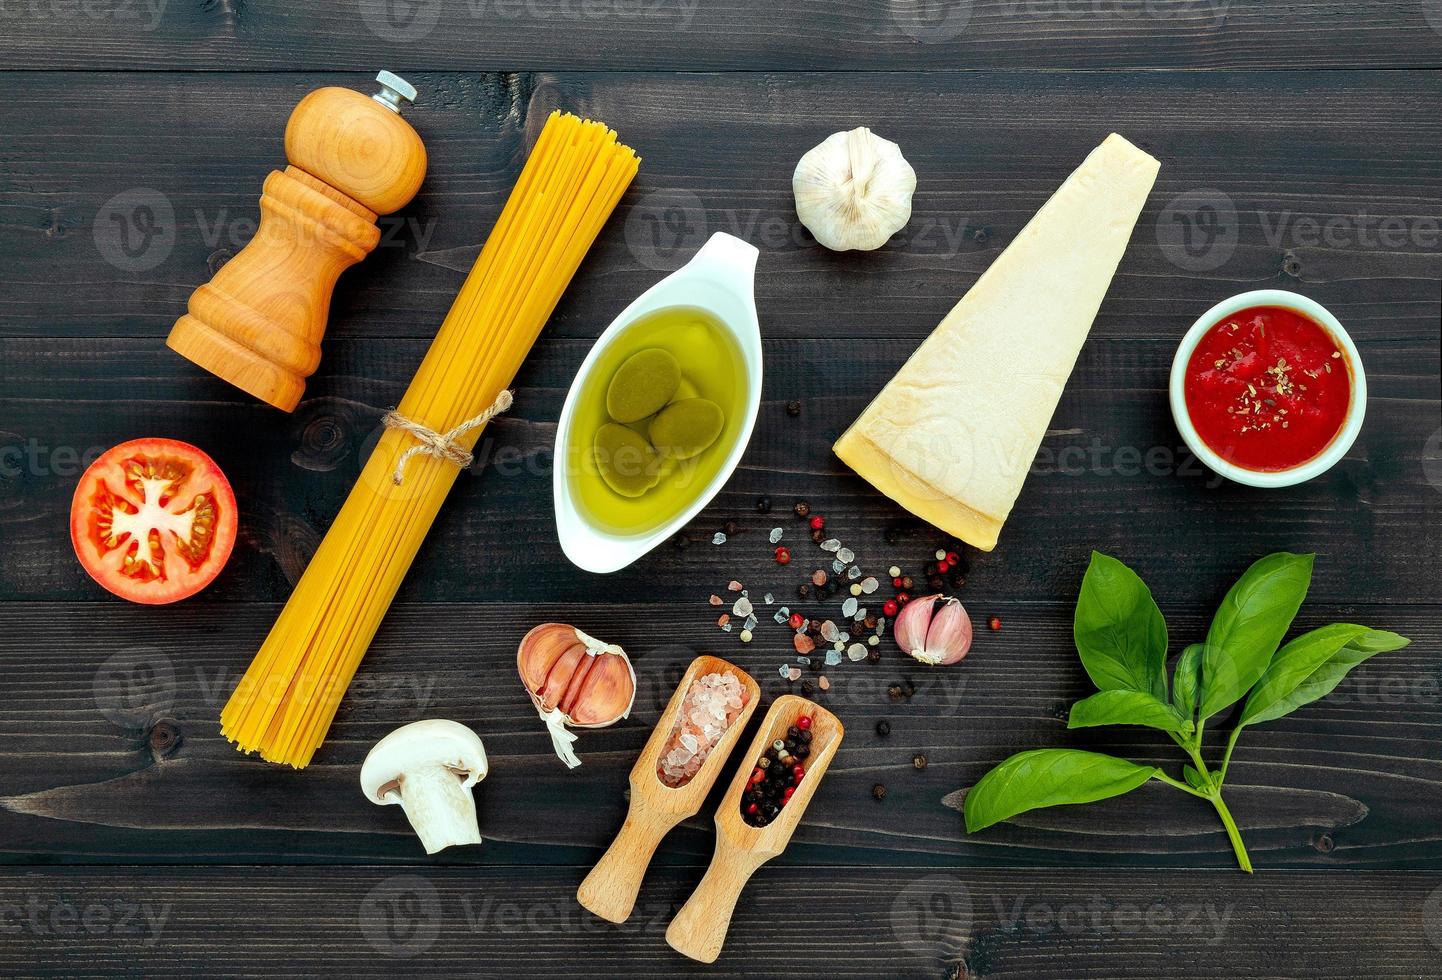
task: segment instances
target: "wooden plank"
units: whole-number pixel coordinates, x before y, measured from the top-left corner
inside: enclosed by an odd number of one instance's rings
[[[759,872],[736,913],[726,947],[715,966],[703,968],[666,948],[664,927],[697,881],[698,870],[653,871],[632,921],[616,927],[583,913],[572,897],[584,869],[419,868],[402,874],[393,869],[270,869],[237,875],[230,869],[53,870],[0,876],[0,908],[10,934],[0,948],[0,966],[7,974],[246,975],[424,975],[541,976],[583,962],[585,976],[754,976],[758,964],[799,977],[1153,977],[1186,974],[1205,962],[1207,975],[1327,978],[1435,976],[1440,946],[1436,876],[1278,873],[1251,879],[1236,873],[936,872],[922,868],[802,868],[784,857]],[[1344,909],[1348,928],[1335,927]]]
[[[1187,455],[1166,409],[1165,381],[1175,342],[1094,338],[1085,350],[996,553],[974,556],[969,592],[987,599],[1057,601],[1074,596],[1090,549],[1102,547],[1135,564],[1161,596],[1176,602],[1211,601],[1250,561],[1273,549],[1317,551],[1313,596],[1320,601],[1433,602],[1442,599],[1433,571],[1442,557],[1442,496],[1438,484],[1438,334],[1426,341],[1359,338],[1372,381],[1369,419],[1356,446],[1335,470],[1280,497],[1221,482]],[[696,601],[736,577],[788,599],[813,568],[831,559],[816,550],[789,509],[798,497],[809,500],[874,573],[896,562],[917,569],[942,540],[836,461],[829,446],[910,352],[909,342],[768,340],[764,403],[749,452],[721,495],[687,527],[688,549],[663,546],[627,571],[599,579],[568,564],[555,537],[551,490],[554,422],[588,341],[543,340],[517,380],[517,406],[487,434],[472,473],[459,482],[401,592],[403,599],[433,601]],[[196,369],[154,341],[17,339],[0,342],[0,562],[0,597],[81,600],[103,595],[73,560],[67,534],[68,504],[84,460],[127,438],[162,434],[191,441],[214,454],[238,491],[243,531],[231,564],[200,601],[284,600],[355,479],[385,409],[394,405],[424,351],[421,341],[331,340],[310,397],[295,416],[284,416]],[[781,525],[798,559],[787,570],[775,565],[767,531]],[[742,530],[720,548],[709,542],[728,519]],[[754,511],[761,494],[772,498],[772,513]],[[803,402],[799,418],[785,412],[791,398]]]
[[[447,856],[460,863],[573,864],[595,859],[624,819],[626,775],[687,664],[703,650],[732,659],[756,676],[767,700],[794,688],[776,675],[791,650],[786,630],[764,618],[750,646],[716,630],[704,599],[686,605],[616,601],[599,595],[597,604],[404,604],[391,611],[316,763],[301,774],[243,757],[219,736],[215,719],[278,610],[272,604],[184,605],[158,611],[119,603],[6,603],[0,658],[8,692],[0,711],[0,863],[173,861],[298,863],[415,860],[417,845],[399,811],[366,805],[356,785],[358,766],[371,745],[396,726],[424,717],[450,717],[474,726],[487,742],[493,770],[478,792],[486,848]],[[1182,756],[1162,734],[1140,729],[1065,730],[1066,707],[1089,692],[1071,644],[1070,603],[999,602],[990,597],[971,603],[974,616],[1000,615],[1002,631],[982,630],[971,656],[955,670],[926,670],[904,659],[887,638],[882,661],[824,669],[832,688],[817,698],[841,716],[850,733],[793,843],[792,854],[828,864],[1040,865],[1232,867],[1235,861],[1215,816],[1204,803],[1157,785],[1100,805],[1037,812],[974,836],[963,834],[956,793],[1015,750],[1068,745],[1112,752],[1179,771]],[[1304,607],[1297,629],[1350,620],[1390,628],[1414,639],[1413,645],[1363,665],[1327,700],[1247,734],[1234,756],[1228,798],[1258,867],[1442,868],[1442,844],[1433,815],[1442,779],[1442,681],[1435,653],[1442,638],[1442,607],[1337,606],[1315,601]],[[516,678],[513,651],[529,625],[559,619],[630,650],[639,674],[638,698],[630,719],[610,729],[582,733],[580,770],[564,769]],[[669,838],[666,860],[698,861],[709,853],[712,803]],[[1176,647],[1203,634],[1210,611],[1163,598]],[[892,697],[891,684],[914,686],[912,696]],[[883,804],[871,798],[876,782],[889,788]],[[929,758],[924,772],[911,765],[918,751]]]
[[[331,67],[359,70],[594,69],[875,69],[1279,67],[1436,67],[1442,19],[1430,5],[1390,0],[1340,6],[1323,0],[1300,0],[1281,9],[1263,0],[1170,0],[1083,2],[1064,0],[827,0],[800,5],[743,0],[707,4],[692,0],[431,0],[413,5],[384,0],[324,0],[301,5],[268,0],[213,4],[168,4],[161,0],[103,0],[86,3],[38,0],[0,7],[0,59],[8,66],[43,69],[275,69]]]
[[[605,118],[645,157],[640,176],[552,320],[555,335],[592,338],[615,313],[715,231],[732,231],[764,248],[756,290],[767,335],[792,338],[873,337],[916,339],[925,335],[1095,144],[1114,128],[1162,158],[1162,174],[1097,324],[1098,336],[1174,337],[1212,303],[1244,288],[1270,286],[1299,289],[1324,303],[1364,338],[1417,340],[1437,337],[1442,176],[1430,147],[1442,142],[1442,74],[1289,71],[1219,73],[1001,73],[416,75],[425,97],[409,116],[427,140],[432,171],[417,201],[389,220],[378,252],[341,279],[329,336],[429,336],[450,304],[546,111],[560,105]],[[366,85],[360,74],[14,74],[0,113],[6,140],[0,189],[0,251],[8,285],[0,303],[0,335],[164,336],[194,287],[250,237],[263,175],[281,162],[284,121],[300,95],[321,84]],[[881,253],[835,255],[816,246],[794,217],[789,179],[797,158],[829,132],[866,122],[900,143],[921,177],[913,219],[903,236]]]

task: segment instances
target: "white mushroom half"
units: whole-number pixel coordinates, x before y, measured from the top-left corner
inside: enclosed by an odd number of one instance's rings
[[[470,728],[450,720],[420,720],[390,733],[372,748],[361,768],[360,779],[364,794],[376,805],[400,804],[429,855],[451,846],[481,843],[472,787],[487,775],[488,761],[482,741]]]

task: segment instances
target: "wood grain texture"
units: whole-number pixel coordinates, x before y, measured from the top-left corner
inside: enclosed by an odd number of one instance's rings
[[[10,1],[0,8],[0,62],[15,68],[120,69],[311,69],[324,67],[357,70],[528,70],[537,68],[788,69],[1168,68],[1271,67],[1422,68],[1440,64],[1442,17],[1426,2],[1378,0],[1355,4],[1308,0],[1279,5],[1262,0],[1087,0],[825,0],[803,4],[740,0],[704,4],[695,0],[441,0],[322,0],[299,5],[277,0],[230,0],[218,3],[111,0],[78,5],[54,0]]]
[[[1442,61],[1442,18],[1432,0],[1030,3],[1001,0],[817,0],[810,2],[371,0],[65,3],[0,1],[0,690],[0,975],[537,975],[911,977],[1442,977],[1442,592],[1441,263],[1440,72]],[[628,811],[626,775],[691,658],[712,651],[753,673],[767,702],[792,688],[776,674],[790,642],[764,612],[752,645],[719,631],[706,597],[735,577],[784,604],[819,558],[787,510],[806,497],[869,566],[918,565],[939,542],[834,460],[828,446],[1091,147],[1115,129],[1163,161],[1162,173],[996,554],[975,558],[962,595],[975,619],[1002,617],[957,670],[928,671],[900,657],[830,669],[824,697],[849,733],[787,851],[755,873],[716,966],[703,969],[667,949],[664,930],[703,875],[724,779],[660,846],[629,921],[616,927],[583,913],[573,895]],[[333,516],[475,257],[548,110],[559,105],[605,118],[645,157],[641,173],[521,373],[515,410],[489,430],[382,629],[315,765],[299,775],[239,756],[218,734],[217,714]],[[1208,806],[1158,785],[1090,807],[1037,811],[968,837],[960,813],[965,788],[1013,751],[1051,745],[1103,750],[1177,771],[1177,751],[1157,732],[1112,728],[1068,732],[1066,708],[1089,691],[1069,637],[1072,602],[1093,546],[1131,562],[1153,587],[1177,643],[1202,635],[1214,603],[1251,558],[1282,547],[1320,554],[1299,630],[1343,619],[1397,630],[1414,644],[1360,666],[1332,696],[1242,738],[1227,794],[1260,873],[1246,879]],[[718,230],[755,242],[767,373],[756,437],[730,485],[688,530],[689,548],[663,547],[632,570],[598,579],[568,566],[553,537],[549,449],[565,391],[591,342],[622,307]],[[254,236],[260,181],[284,160],[284,121],[304,94],[324,84],[367,90],[378,67],[401,71],[422,91],[411,120],[430,150],[430,174],[414,202],[381,221],[376,253],[339,280],[321,367],[294,417],[265,408],[163,348],[187,297]],[[1163,391],[1174,344],[1199,312],[1234,292],[1268,286],[1299,290],[1333,309],[1361,346],[1372,392],[1367,425],[1349,457],[1324,479],[1275,495],[1219,484],[1181,455]],[[86,455],[154,433],[188,439],[215,453],[241,496],[243,541],[215,587],[176,608],[147,609],[107,599],[78,571],[65,536],[67,502]],[[493,770],[476,792],[486,844],[426,859],[400,812],[363,803],[356,774],[369,746],[401,723],[455,717],[485,736]],[[858,124],[899,142],[921,177],[911,226],[879,254],[826,254],[794,220],[788,178],[798,156],[830,132]],[[564,770],[515,675],[514,648],[527,627],[568,621],[631,651],[641,687],[629,721],[580,736],[581,769]],[[765,534],[778,524],[802,559],[781,570]],[[743,526],[724,548],[708,541],[728,518]]]
[[[793,977],[1109,977],[1148,980],[1169,975],[1296,978],[1400,978],[1437,976],[1438,877],[1406,874],[1279,873],[1257,880],[1216,872],[999,871],[897,867],[802,868],[777,862],[759,871],[753,897],[738,908],[732,941],[713,968],[686,961],[664,947],[663,930],[700,872],[671,868],[648,883],[641,916],[620,928],[585,915],[569,899],[579,872],[572,869],[445,868],[237,869],[221,868],[54,869],[0,873],[0,906],[16,940],[0,944],[0,969],[7,974],[190,976],[241,972],[256,975],[554,976],[569,963],[586,976],[773,976],[776,963]],[[805,911],[807,942],[783,924]],[[69,918],[89,912],[88,926]],[[1342,909],[1348,926],[1336,927]]]
[[[273,604],[187,604],[157,611],[119,603],[8,603],[0,656],[8,696],[0,705],[0,862],[415,862],[419,846],[400,812],[363,803],[356,774],[369,747],[395,727],[425,717],[452,718],[475,728],[486,741],[492,772],[476,792],[485,849],[445,855],[446,862],[592,865],[624,819],[627,775],[682,675],[698,651],[715,651],[758,678],[765,703],[794,688],[776,675],[791,646],[785,630],[765,618],[749,646],[717,630],[705,599],[659,605],[598,596],[594,605],[401,604],[386,621],[313,766],[298,774],[243,757],[218,735],[219,710],[279,609]],[[1042,811],[967,837],[954,795],[1012,752],[1049,745],[1111,752],[1179,772],[1180,754],[1160,732],[1120,728],[1066,731],[1066,708],[1090,691],[1070,641],[1071,603],[1008,602],[967,594],[974,617],[1001,616],[1001,632],[982,631],[959,670],[913,667],[888,641],[883,661],[826,669],[832,689],[817,699],[841,718],[849,733],[782,861],[825,864],[924,863],[935,865],[1234,867],[1232,852],[1211,809],[1159,784],[1093,807]],[[1383,626],[1413,638],[1412,646],[1362,665],[1330,698],[1246,734],[1233,761],[1228,797],[1258,867],[1442,869],[1442,841],[1434,816],[1442,791],[1442,677],[1436,652],[1442,639],[1438,606],[1333,605],[1314,601],[1303,608],[1298,631],[1341,620]],[[638,697],[630,719],[612,728],[583,732],[575,748],[585,764],[567,772],[515,675],[513,650],[530,623],[564,619],[631,652],[638,674]],[[709,857],[722,781],[701,808],[668,836],[652,867]],[[1162,598],[1176,646],[1203,635],[1211,610]],[[888,687],[910,683],[916,693],[893,700]],[[878,781],[889,787],[883,804],[870,795]],[[911,765],[917,751],[929,757],[923,772]],[[892,727],[886,738],[874,731],[882,718]]]
[[[1186,453],[1166,407],[1165,383],[1176,339],[1145,341],[1100,337],[1088,342],[996,552],[975,556],[967,593],[992,601],[1073,599],[1090,550],[1102,546],[1135,565],[1166,604],[1216,601],[1251,560],[1279,548],[1319,553],[1311,594],[1319,601],[1434,602],[1442,599],[1433,571],[1442,559],[1442,451],[1435,438],[1439,423],[1438,334],[1424,342],[1358,331],[1371,392],[1368,422],[1347,458],[1328,474],[1279,497],[1219,481]],[[517,404],[488,430],[474,466],[452,493],[400,594],[407,601],[701,601],[735,577],[789,601],[798,583],[825,560],[790,511],[793,500],[807,498],[874,573],[897,561],[915,568],[941,541],[833,458],[829,446],[910,353],[910,343],[890,340],[766,340],[767,370],[757,430],[740,467],[718,498],[686,529],[690,547],[659,546],[648,559],[612,576],[596,577],[569,565],[555,536],[550,487],[555,421],[588,342],[543,337],[517,379]],[[66,516],[81,460],[125,439],[160,434],[192,442],[215,456],[241,500],[241,536],[230,564],[205,594],[205,601],[284,600],[355,480],[361,463],[425,349],[422,341],[331,340],[308,398],[291,418],[259,404],[165,350],[160,340],[0,340],[0,532],[0,596],[85,601],[101,594],[70,556]],[[767,531],[781,525],[799,560],[785,571],[774,564]],[[742,530],[720,548],[710,544],[713,533],[732,518]],[[760,495],[771,496],[772,513],[755,512]],[[785,412],[791,398],[802,402],[800,417]]]
[[[415,202],[381,221],[382,240],[363,267],[341,277],[326,337],[431,337],[496,217],[545,114],[559,105],[604,118],[644,157],[641,172],[551,321],[551,335],[593,338],[636,295],[686,259],[712,231],[729,231],[762,247],[756,290],[764,336],[921,339],[932,328],[1084,156],[1113,129],[1162,160],[1162,172],[1093,332],[1096,337],[1174,338],[1211,304],[1245,288],[1278,287],[1304,291],[1369,340],[1437,340],[1442,173],[1432,148],[1442,142],[1442,76],[1428,73],[1292,72],[1015,74],[420,74],[411,79],[424,93],[407,117],[426,141],[431,171]],[[319,84],[369,85],[363,76],[307,73],[168,75],[14,73],[10,98],[1,101],[0,250],[9,266],[0,302],[0,335],[162,336],[182,310],[189,292],[253,234],[259,182],[283,157],[280,135],[296,100]],[[794,217],[789,179],[798,157],[828,134],[860,122],[899,142],[920,176],[912,222],[893,246],[880,253],[835,255],[815,245]]]

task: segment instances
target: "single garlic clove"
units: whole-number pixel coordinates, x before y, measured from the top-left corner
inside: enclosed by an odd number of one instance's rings
[[[605,727],[629,715],[637,687],[634,670],[623,648],[604,643],[566,624],[542,624],[529,632],[518,648],[518,671],[530,697],[550,731],[557,754],[570,768],[581,764],[570,747],[576,736],[566,729]]]
[[[835,250],[873,250],[882,247],[890,237],[906,225],[911,215],[911,201],[916,185],[916,173],[903,156],[898,145],[863,128],[835,133],[802,157],[793,173],[793,190],[798,217],[822,246]]]
[[[969,650],[973,634],[971,621],[960,601],[954,598],[932,595],[914,599],[902,608],[895,621],[893,631],[899,646],[919,662],[932,666],[953,664],[964,658]],[[942,607],[935,608],[939,600]]]
[[[894,635],[899,646],[907,653],[919,659],[926,649],[927,633],[932,617],[932,608],[939,595],[916,597],[902,607],[894,622]]]

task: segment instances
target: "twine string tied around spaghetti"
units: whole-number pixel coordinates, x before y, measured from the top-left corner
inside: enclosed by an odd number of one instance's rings
[[[511,407],[513,396],[511,390],[503,389],[492,404],[476,415],[443,433],[437,432],[394,411],[389,412],[382,418],[383,425],[389,429],[400,429],[411,435],[417,442],[400,455],[392,477],[393,484],[402,486],[404,469],[409,461],[417,455],[426,455],[445,460],[463,469],[469,467],[473,461],[473,454],[457,444],[456,440],[468,432],[485,424]]]

